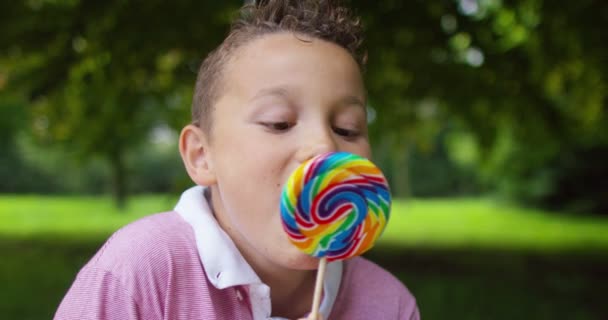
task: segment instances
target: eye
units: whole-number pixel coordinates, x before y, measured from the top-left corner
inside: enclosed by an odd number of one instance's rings
[[[356,130],[346,129],[347,128],[334,127],[333,130],[335,133],[348,139],[353,139],[357,138],[360,134],[360,132]]]
[[[271,131],[276,132],[283,132],[287,131],[292,127],[295,125],[289,122],[263,122],[261,124]]]

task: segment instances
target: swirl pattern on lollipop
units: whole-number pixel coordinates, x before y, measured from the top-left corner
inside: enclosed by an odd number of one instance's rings
[[[372,162],[362,157],[344,152],[336,152],[317,156],[299,166],[289,178],[283,190],[281,201],[281,216],[284,229],[292,243],[302,251],[310,255],[320,258],[326,257],[328,261],[339,260],[359,255],[371,248],[384,229],[389,217],[391,199],[387,182],[382,173]]]

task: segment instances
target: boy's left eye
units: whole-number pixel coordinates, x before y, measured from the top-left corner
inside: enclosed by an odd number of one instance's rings
[[[348,138],[356,138],[358,135],[359,137],[359,132],[355,130],[347,129],[338,127],[334,127],[333,130],[335,133],[341,136]]]
[[[261,124],[264,126],[268,129],[274,132],[283,132],[288,130],[293,126],[291,123],[287,122],[265,122]]]

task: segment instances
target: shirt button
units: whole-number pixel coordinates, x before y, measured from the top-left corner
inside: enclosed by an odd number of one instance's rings
[[[236,296],[238,301],[243,301],[243,296],[240,289],[236,289]]]

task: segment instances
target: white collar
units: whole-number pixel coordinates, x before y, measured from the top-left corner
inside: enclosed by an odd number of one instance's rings
[[[204,195],[205,187],[196,186],[184,191],[174,210],[194,229],[198,253],[208,279],[213,286],[219,289],[224,289],[229,287],[245,285],[263,285],[259,277],[240,253],[231,239],[221,228],[213,215]],[[324,319],[327,319],[335,301],[341,282],[343,266],[341,261],[328,263],[324,281],[324,293],[322,302],[320,306],[320,311]],[[268,319],[270,314],[270,296],[262,300],[267,301],[265,306],[252,306],[254,313],[254,319]]]

